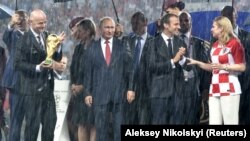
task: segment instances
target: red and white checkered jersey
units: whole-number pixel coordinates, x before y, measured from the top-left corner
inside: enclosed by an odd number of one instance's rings
[[[213,70],[213,74],[212,79],[210,86],[209,96],[224,96],[241,94],[241,87],[238,78],[238,72],[233,71],[219,70]],[[228,64],[229,65],[236,64],[245,63],[245,57],[244,50],[239,40],[235,38],[231,38],[224,46],[218,44],[218,41],[214,43],[214,44],[211,50],[211,57],[212,63]]]

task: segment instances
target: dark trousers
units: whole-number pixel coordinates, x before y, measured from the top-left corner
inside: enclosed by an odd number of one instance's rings
[[[131,103],[129,103],[126,101],[123,105],[124,116],[123,116],[124,118],[123,123],[127,125],[134,125],[139,123],[138,118],[139,118],[138,115],[138,109],[137,104],[138,106],[137,100],[135,100]]]
[[[94,110],[95,118],[96,136],[96,141],[120,141],[121,139],[121,135],[120,130],[121,132],[122,116],[122,104],[116,104],[110,103],[106,105],[95,105]],[[112,131],[110,131],[108,130],[112,129]],[[110,119],[111,121],[111,125],[110,124]],[[111,127],[109,126],[113,126]],[[111,132],[111,134],[109,133]]]
[[[147,98],[137,97],[136,98],[132,103],[128,103],[127,101],[123,104],[124,110],[123,108],[124,116],[123,120],[124,124],[131,125],[136,125],[140,124],[141,125],[150,124],[150,119],[151,115],[150,108],[150,103],[148,99]]]
[[[26,125],[25,127],[24,140],[27,141],[36,141],[37,139],[38,134],[40,126],[40,122],[42,125],[42,136],[41,141],[53,141],[54,137],[54,131],[56,123],[56,118],[57,120],[56,113],[54,96],[52,93],[49,97],[37,96],[39,95],[33,96],[27,96],[21,95],[19,98],[19,102],[21,102],[20,107],[22,107],[22,109],[24,109]]]
[[[152,98],[150,99],[151,107],[150,105],[151,111],[151,123],[155,125],[164,124],[172,124],[173,108],[173,101],[171,97],[167,98]]]
[[[20,139],[21,129],[24,117],[25,110],[24,108],[23,99],[22,101],[20,97],[23,97],[19,95],[18,92],[13,89],[9,89],[9,93],[10,93],[9,97],[10,113],[10,120],[9,137],[9,141],[19,141]]]

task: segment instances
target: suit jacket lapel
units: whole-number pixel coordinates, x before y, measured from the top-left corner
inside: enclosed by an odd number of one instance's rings
[[[109,66],[113,65],[115,62],[116,58],[114,57],[117,57],[117,53],[118,49],[117,43],[115,38],[113,38],[113,42],[111,56],[111,61]]]
[[[158,40],[157,39],[155,44],[159,46],[157,48],[160,55],[166,57],[166,58],[171,55],[169,53],[167,50],[167,46],[166,43],[162,37],[163,36],[157,36],[159,37]]]
[[[179,47],[176,36],[174,36],[173,39],[173,55],[174,57],[177,52],[178,52],[179,48]]]
[[[100,58],[101,65],[102,64],[108,65],[106,63],[106,60],[102,50],[101,44],[101,40],[100,38],[97,46],[97,53],[96,53],[98,57],[96,58]]]

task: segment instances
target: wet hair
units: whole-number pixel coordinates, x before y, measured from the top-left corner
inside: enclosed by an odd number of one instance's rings
[[[231,37],[236,37],[233,31],[233,29],[232,25],[230,21],[227,17],[223,16],[219,16],[215,18],[213,22],[220,28],[223,28],[221,35],[221,39],[219,39],[221,43],[222,42],[224,44],[225,44],[229,41]]]
[[[167,14],[166,14],[162,17],[161,22],[161,29],[164,29],[164,23],[169,24],[170,22],[170,18],[173,17],[180,18],[178,16],[174,14],[169,13]]]
[[[90,35],[89,36],[93,38],[95,37],[96,33],[96,27],[93,21],[89,19],[85,19],[81,20],[78,24],[77,27],[80,27],[85,30],[90,32]]]
[[[19,23],[14,23],[11,19],[10,24],[10,25],[14,26],[12,25],[16,24],[20,25],[23,21],[28,20],[28,15],[27,11],[23,10],[17,10],[16,12],[15,10],[15,15],[18,15],[18,20],[17,18],[18,22]]]
[[[115,22],[111,17],[106,16],[102,18],[101,18],[99,22],[99,27],[103,27],[102,26],[104,22],[104,21],[109,20],[113,22],[114,24],[115,25],[116,25]]]
[[[224,16],[228,18],[231,22],[233,25],[233,14],[235,10],[232,6],[225,6],[222,10],[221,12],[221,16]]]
[[[147,18],[145,16],[143,12],[139,11],[135,13],[134,13],[131,18],[131,24],[137,21],[147,22]]]
[[[144,14],[145,13],[140,12],[142,11],[137,11],[139,12],[134,13],[131,18],[132,31],[133,30],[134,32],[137,28],[138,30],[138,24],[139,22],[146,23],[147,23],[147,19]]]
[[[73,19],[72,19],[70,23],[69,24],[69,28],[71,29],[79,22],[85,18],[83,17],[77,17]]]

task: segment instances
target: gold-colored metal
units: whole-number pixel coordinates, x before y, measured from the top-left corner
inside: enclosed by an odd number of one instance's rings
[[[47,45],[47,56],[45,61],[45,65],[46,64],[48,65],[52,63],[52,57],[57,48],[60,43],[60,39],[61,40],[59,36],[55,34],[50,34],[47,38],[46,47]]]

